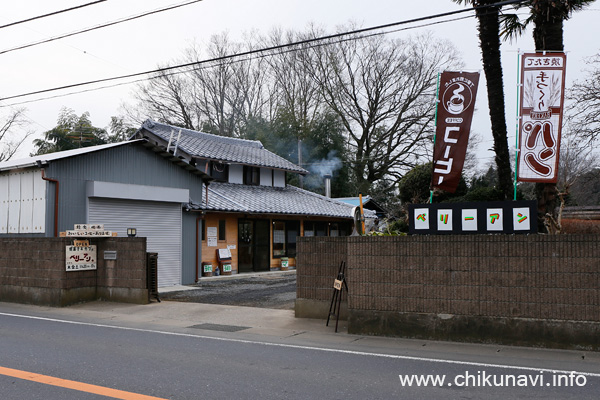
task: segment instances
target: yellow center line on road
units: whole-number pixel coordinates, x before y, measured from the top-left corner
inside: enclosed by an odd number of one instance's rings
[[[150,396],[129,392],[93,385],[75,381],[58,378],[19,370],[2,367],[0,367],[0,375],[3,375],[44,384],[80,391],[123,400],[166,400],[166,399]]]

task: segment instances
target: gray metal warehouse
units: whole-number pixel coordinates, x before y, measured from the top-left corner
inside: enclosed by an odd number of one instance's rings
[[[201,202],[203,187],[211,178],[183,160],[143,140],[135,140],[54,153],[0,163],[0,237],[26,236],[31,237],[52,237],[63,231],[72,230],[76,224],[104,224],[104,228],[123,236],[127,236],[127,228],[136,228],[138,236],[147,237],[147,251],[158,253],[158,286],[165,286],[194,283],[196,276],[196,261],[199,254],[197,229],[198,219],[196,213],[188,211],[188,204]]]

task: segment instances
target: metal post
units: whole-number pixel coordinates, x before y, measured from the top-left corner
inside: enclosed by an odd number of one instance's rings
[[[519,145],[519,140],[520,114],[519,103],[522,84],[521,80],[520,67],[520,48],[517,53],[518,54],[517,63],[517,101],[516,114],[517,112],[516,121],[516,136],[515,159],[514,182],[514,201],[518,200],[517,199],[517,174],[519,154],[520,150]]]
[[[435,103],[436,103],[434,119],[434,134],[433,141],[434,143],[432,155],[432,180],[430,184],[430,196],[429,203],[432,204],[433,200],[433,172],[435,167],[433,163],[433,156],[435,152],[435,146],[437,127],[437,117],[439,101],[439,90],[441,73],[438,73],[436,87],[436,92]]]

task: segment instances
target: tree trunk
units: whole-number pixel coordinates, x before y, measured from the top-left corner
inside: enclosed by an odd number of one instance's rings
[[[553,0],[536,0],[533,5],[534,19],[534,25],[533,36],[536,48],[536,51],[564,51],[563,36],[563,21],[564,15],[559,8],[552,5]],[[536,183],[536,195],[538,202],[538,228],[539,232],[549,233],[544,222],[548,213],[555,221],[557,218],[557,209],[559,203],[557,187],[555,183]]]
[[[500,41],[498,8],[480,9],[476,13],[479,21],[479,35],[484,71],[486,77],[491,128],[494,141],[495,160],[497,168],[499,188],[505,199],[511,199],[513,194],[513,186],[507,137],[507,129],[505,117],[505,109],[503,85],[503,77],[500,52]],[[491,4],[496,0],[480,1],[480,5]]]

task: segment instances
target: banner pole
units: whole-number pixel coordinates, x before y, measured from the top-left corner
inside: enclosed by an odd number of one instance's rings
[[[520,126],[520,104],[519,104],[521,88],[522,84],[521,79],[520,63],[521,59],[520,49],[518,49],[517,54],[517,98],[516,105],[517,103],[516,112],[516,133],[515,156],[514,184],[514,201],[518,200],[517,199],[517,183],[518,163],[520,148],[519,128]]]
[[[433,171],[435,167],[433,163],[435,148],[436,135],[437,129],[437,118],[439,102],[439,95],[440,77],[442,73],[438,72],[436,87],[435,107],[434,122],[433,150],[432,155],[432,177],[430,185],[430,196],[429,203],[432,204],[433,202]]]

